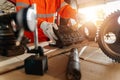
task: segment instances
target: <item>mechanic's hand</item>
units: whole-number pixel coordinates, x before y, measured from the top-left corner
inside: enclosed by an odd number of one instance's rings
[[[50,23],[50,22],[43,21],[40,26],[40,27],[43,31],[46,36],[51,40],[54,41],[58,39],[55,34],[53,30],[53,28],[56,30],[58,30],[58,26],[54,23]]]

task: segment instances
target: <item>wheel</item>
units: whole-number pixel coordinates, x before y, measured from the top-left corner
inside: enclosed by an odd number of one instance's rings
[[[105,20],[100,28],[98,39],[98,42],[99,46],[104,53],[109,57],[116,61],[116,62],[120,62],[120,22],[119,24],[120,18],[120,11],[116,11],[118,12],[115,12],[108,16]]]
[[[90,22],[88,22],[82,25],[83,31],[84,34],[87,39],[91,41],[94,41],[96,36],[97,28],[94,23]]]

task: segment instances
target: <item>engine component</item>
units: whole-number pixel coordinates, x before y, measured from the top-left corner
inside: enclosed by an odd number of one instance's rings
[[[8,21],[4,22],[6,21],[2,22],[4,23],[0,22],[0,54],[4,56],[14,56],[22,54],[25,52],[25,49],[23,45],[22,44],[18,46],[16,46],[16,41],[17,37],[16,37],[12,28],[9,21],[7,22]],[[0,18],[1,20],[1,16]]]
[[[116,11],[118,12],[115,12],[108,16],[104,21],[100,28],[98,39],[98,42],[99,46],[106,55],[117,62],[120,62],[120,22],[119,24],[120,20],[120,11]]]
[[[12,27],[10,30],[10,26],[9,26],[5,24],[2,24],[1,22],[0,27],[0,48],[9,48],[7,49],[11,48],[11,45],[15,45],[16,38],[13,31],[12,32]]]
[[[58,30],[54,30],[55,33],[58,38],[58,40],[56,40],[56,46],[60,48],[64,48],[62,47],[67,46],[75,43],[82,42],[85,38],[83,34],[82,36],[81,28],[74,30],[76,29],[74,29],[73,30],[71,26],[68,26],[63,25],[59,26],[59,29]],[[76,27],[73,27],[74,28]]]
[[[24,29],[27,30],[31,31],[35,31],[36,23],[36,5],[34,4],[30,7],[24,8],[17,13],[13,13],[0,15],[0,46],[1,54],[7,56],[15,56],[19,54],[23,54],[25,50],[25,47],[24,47],[26,44],[26,39],[23,39],[24,35],[23,32],[24,34]],[[18,27],[12,26],[11,21],[12,23],[12,19],[14,21],[17,26]],[[22,43],[18,45],[15,44],[18,42]],[[16,28],[16,30],[15,32],[13,28]]]
[[[67,73],[66,74],[68,79],[71,80],[80,80],[81,78],[80,65],[79,57],[78,50],[76,48],[72,48],[74,49],[71,49],[69,57],[69,59],[67,67]]]

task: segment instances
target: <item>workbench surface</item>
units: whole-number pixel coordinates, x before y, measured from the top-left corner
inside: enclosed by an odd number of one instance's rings
[[[66,51],[68,51],[72,48],[78,48],[79,52],[83,54],[81,55],[80,56],[80,67],[82,76],[81,80],[120,80],[120,64],[118,63],[113,62],[112,60],[105,55],[103,53],[95,42],[90,42],[86,41],[88,42],[83,42],[78,44],[74,44],[70,46],[66,47],[62,49],[57,48],[53,47],[49,47],[46,43],[39,44],[43,46],[44,48],[45,53],[48,57],[48,70],[43,76],[37,75],[29,75],[25,73],[24,67],[19,69],[7,72],[0,75],[0,80],[67,80],[66,77],[66,70],[68,59],[69,52]],[[14,64],[15,65],[10,65],[6,67],[2,66],[1,68],[0,66],[0,71],[5,70],[3,69],[8,69],[9,71],[9,67],[14,66],[16,65]],[[67,52],[67,53],[59,55],[60,56],[53,56],[55,55],[63,52]],[[25,59],[21,59],[21,61],[17,64],[22,65],[23,65],[23,60]]]

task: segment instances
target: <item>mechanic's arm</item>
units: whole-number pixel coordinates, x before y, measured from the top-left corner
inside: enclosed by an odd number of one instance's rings
[[[70,5],[65,2],[63,1],[65,0],[61,0],[61,3],[60,8],[58,12],[59,15],[60,13],[60,17],[67,19],[74,19],[76,22],[83,23],[85,22],[83,21],[85,17],[86,16],[80,13],[79,14],[77,10],[72,8]]]
[[[31,5],[30,2],[30,0],[16,0],[16,11],[19,11],[20,9],[25,8]]]

